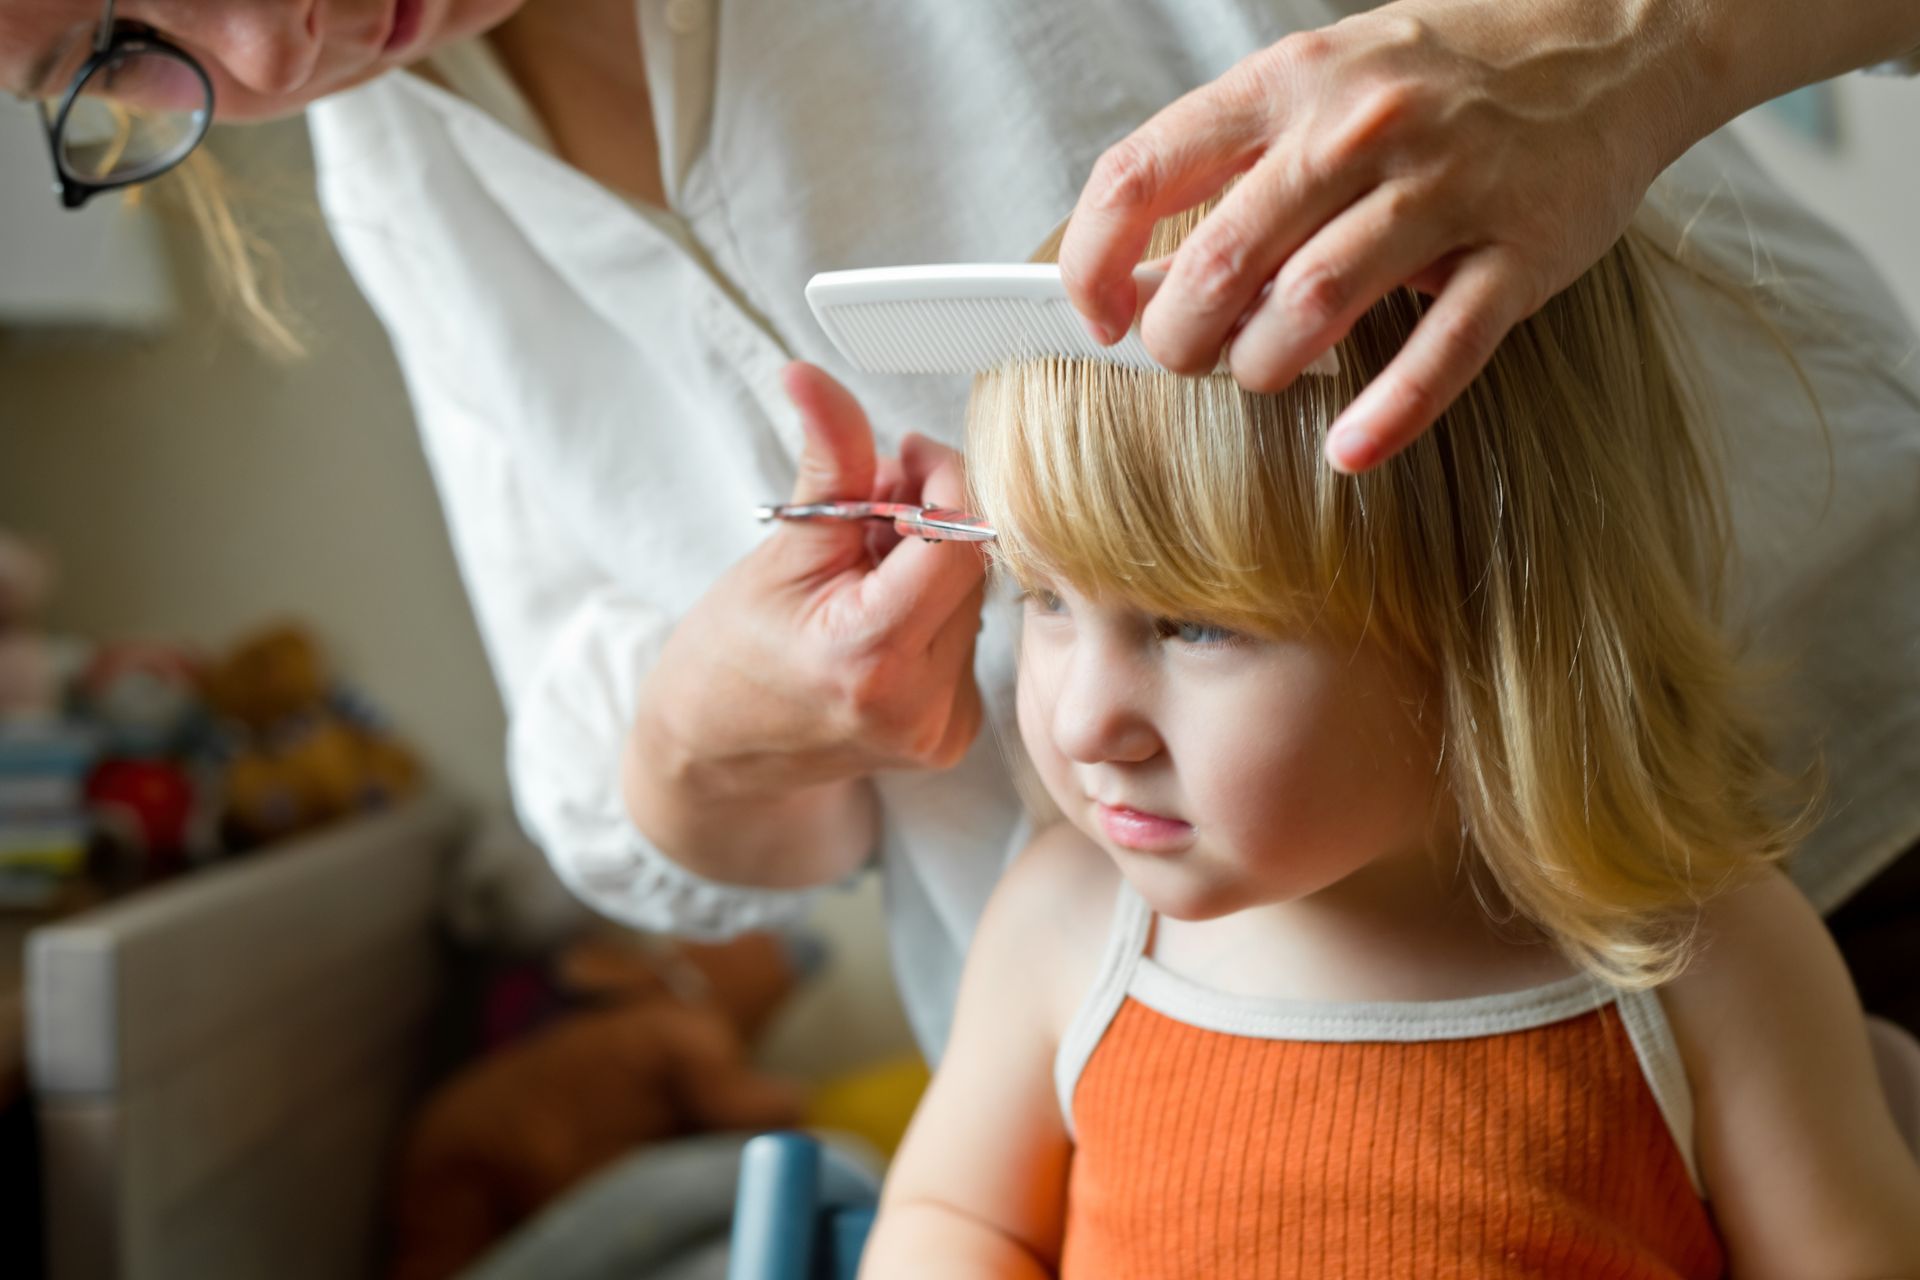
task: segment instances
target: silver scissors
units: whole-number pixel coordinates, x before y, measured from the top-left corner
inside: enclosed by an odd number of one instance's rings
[[[759,506],[756,514],[761,521],[786,520],[800,521],[881,519],[892,520],[898,533],[931,541],[983,542],[993,540],[996,532],[979,517],[957,509],[894,502],[837,501]]]

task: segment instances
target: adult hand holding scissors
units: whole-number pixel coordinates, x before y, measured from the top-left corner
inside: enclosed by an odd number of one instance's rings
[[[624,770],[624,795],[637,826],[677,860],[710,878],[775,888],[825,883],[851,871],[874,847],[877,817],[868,777],[880,769],[947,767],[963,756],[982,722],[972,663],[984,590],[984,556],[963,542],[926,542],[859,519],[787,521],[716,583],[677,626],[642,689]],[[958,454],[921,436],[908,435],[897,459],[877,459],[869,420],[850,394],[820,369],[798,362],[784,371],[785,388],[801,413],[806,439],[792,502],[871,501],[958,508],[965,494]]]
[[[1405,283],[1434,298],[1404,349],[1339,419],[1329,436],[1328,459],[1343,471],[1365,470],[1417,438],[1469,383],[1510,328],[1583,272],[1622,231],[1656,175],[1688,147],[1740,111],[1796,86],[1909,51],[1920,41],[1920,7],[1911,0],[1863,0],[1840,11],[1790,0],[1708,0],[1683,6],[1611,0],[1400,0],[1325,28],[1290,36],[1173,103],[1101,156],[1080,198],[1060,253],[1068,294],[1104,341],[1119,337],[1135,315],[1134,267],[1155,219],[1195,205],[1238,173],[1246,177],[1173,256],[1169,277],[1141,315],[1142,341],[1160,362],[1185,373],[1211,369],[1224,346],[1234,378],[1254,392],[1282,388],[1384,294]]]

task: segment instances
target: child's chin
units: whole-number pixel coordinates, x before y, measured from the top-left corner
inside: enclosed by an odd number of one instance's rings
[[[1123,867],[1123,872],[1141,897],[1157,915],[1184,922],[1198,922],[1220,918],[1243,909],[1250,904],[1236,887],[1209,883],[1189,874],[1183,875],[1180,868],[1156,863],[1142,867]]]

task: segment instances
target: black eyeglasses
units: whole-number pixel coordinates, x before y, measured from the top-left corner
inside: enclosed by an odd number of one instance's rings
[[[193,57],[141,24],[114,21],[114,0],[105,0],[103,16],[95,35],[93,51],[57,104],[39,103],[63,205],[77,209],[98,192],[144,183],[176,167],[202,141],[213,117],[214,93],[208,74]]]

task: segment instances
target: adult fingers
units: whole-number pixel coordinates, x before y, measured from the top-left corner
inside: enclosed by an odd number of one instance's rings
[[[875,502],[896,502],[910,500],[902,496],[906,482],[902,465],[898,456],[884,456],[878,462],[872,497]],[[870,564],[875,565],[900,542],[900,536],[891,522],[879,520],[868,520],[865,542]]]
[[[957,506],[964,498],[964,466],[962,455],[956,450],[915,432],[909,432],[902,439],[899,458],[901,482],[899,492],[904,495],[900,500],[940,506]],[[929,492],[929,481],[945,467],[950,472],[939,481],[940,492]],[[951,483],[960,479],[962,492],[954,493]]]
[[[1398,354],[1336,421],[1329,433],[1325,455],[1337,471],[1360,473],[1393,455],[1425,431],[1481,370],[1506,332],[1540,305],[1532,283],[1508,251],[1492,246],[1463,257]]]
[[[986,558],[977,544],[953,541],[928,541],[908,536],[885,556],[862,587],[867,594],[863,604],[877,627],[900,630],[903,642],[927,643],[957,614],[964,613],[985,576]],[[908,495],[907,500],[935,506],[954,506],[964,500],[965,484],[959,455],[927,440],[918,445],[911,436],[902,445],[903,468],[909,476],[939,455],[939,460],[928,470],[917,495]],[[979,604],[975,598],[969,608],[977,620]]]
[[[1178,248],[1166,279],[1141,314],[1141,340],[1156,360],[1176,372],[1195,374],[1211,371],[1234,329],[1261,292],[1300,245],[1360,196],[1372,179],[1364,167],[1350,164],[1322,173],[1294,140],[1283,139],[1267,152]]]
[[[781,375],[783,386],[800,415],[805,438],[791,501],[798,503],[840,499],[865,500],[873,490],[878,467],[870,422],[855,398],[835,379],[817,366],[797,361],[786,366]]]
[[[1270,101],[1258,78],[1243,66],[1177,100],[1105,152],[1096,163],[1070,217],[1060,253],[1062,279],[1069,299],[1103,343],[1115,342],[1127,332],[1135,316],[1137,297],[1131,274],[1158,218],[1196,205],[1253,162],[1272,130]]]
[[[947,684],[953,689],[945,720],[922,761],[932,768],[946,768],[958,762],[972,742],[984,717],[980,695],[972,670],[980,629],[978,619],[985,595],[984,584],[978,588],[934,638],[927,652],[931,678],[936,685]]]
[[[796,360],[781,370],[782,385],[800,415],[804,441],[791,500],[796,503],[838,500],[867,500],[875,487],[878,467],[870,422],[855,398],[840,383],[818,367]],[[782,523],[777,549],[825,567],[839,567],[840,558],[853,553],[864,557],[867,531],[863,521],[822,520]]]
[[[1453,249],[1450,229],[1422,217],[1413,193],[1401,184],[1388,184],[1372,191],[1317,232],[1288,258],[1265,296],[1244,319],[1228,348],[1229,369],[1237,382],[1251,392],[1275,392],[1290,384],[1313,360],[1342,338],[1365,311],[1392,289],[1416,277]]]

